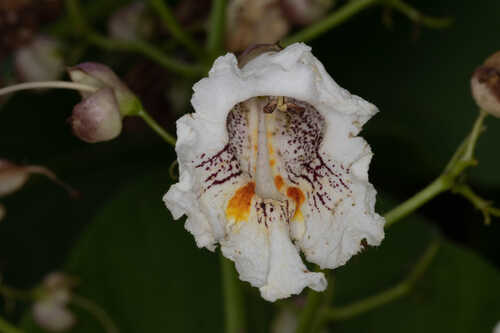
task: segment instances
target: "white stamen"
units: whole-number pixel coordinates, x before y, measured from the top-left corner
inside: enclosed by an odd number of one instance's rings
[[[63,81],[45,81],[43,82],[30,82],[18,84],[10,86],[0,89],[0,96],[18,91],[24,90],[37,89],[55,88],[62,89],[68,89],[80,91],[95,92],[99,89],[89,85],[78,83]]]

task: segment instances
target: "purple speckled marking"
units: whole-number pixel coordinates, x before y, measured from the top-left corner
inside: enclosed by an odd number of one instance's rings
[[[307,202],[319,212],[321,206],[334,213],[336,208],[343,199],[350,196],[349,179],[350,170],[340,163],[336,163],[325,156],[320,150],[323,139],[323,133],[325,126],[325,121],[319,112],[310,104],[290,98],[285,98],[288,107],[287,111],[280,111],[273,106],[276,97],[271,97],[266,109],[261,112],[275,114],[275,129],[271,141],[276,152],[282,178],[287,179],[289,185],[299,186],[306,194]],[[205,153],[201,154],[195,167],[201,174],[203,193],[214,187],[231,181],[236,184],[243,175],[249,181],[254,178],[253,171],[249,166],[256,165],[247,159],[254,157],[252,152],[253,144],[250,137],[249,120],[249,111],[243,102],[233,107],[227,118],[227,127],[229,142],[222,150],[212,155]],[[287,200],[279,201],[265,200],[255,196],[253,208],[256,212],[259,223],[266,225],[276,219],[281,219],[289,222],[294,213],[295,207]],[[305,190],[309,186],[310,190]]]

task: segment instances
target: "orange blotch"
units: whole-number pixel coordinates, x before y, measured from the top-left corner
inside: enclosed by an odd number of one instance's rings
[[[270,155],[274,154],[274,149],[272,145],[270,144],[268,144],[268,150]]]
[[[290,199],[294,201],[296,206],[295,211],[293,218],[294,219],[303,219],[302,212],[301,214],[300,208],[303,203],[305,200],[305,196],[301,190],[297,187],[289,187],[287,191],[287,195]]]
[[[276,177],[275,175],[274,181],[275,185],[278,190],[279,192],[284,184],[283,178],[279,175],[277,175]]]
[[[270,161],[270,165],[272,168],[275,164],[276,163],[274,159],[271,159]]]
[[[250,213],[251,203],[253,197],[255,193],[255,182],[251,182],[237,190],[229,202],[226,211],[226,215],[228,219],[233,219],[237,222],[243,221],[247,221],[249,217]]]

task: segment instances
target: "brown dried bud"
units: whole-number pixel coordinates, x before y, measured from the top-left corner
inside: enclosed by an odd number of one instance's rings
[[[228,50],[233,51],[242,51],[252,44],[265,43],[276,43],[288,33],[290,26],[282,11],[278,0],[233,0],[228,3],[227,12],[226,41]]]
[[[51,37],[41,35],[16,51],[14,55],[14,59],[16,70],[20,80],[25,82],[44,81],[48,81],[57,80],[64,72],[64,61],[61,52],[61,43],[57,40]]]
[[[331,0],[280,0],[280,3],[285,14],[288,20],[294,24],[303,25],[307,25],[312,23],[322,18],[333,5],[335,1]]]
[[[500,117],[500,51],[494,54],[487,59],[482,66],[478,67],[474,72],[471,79],[471,90],[474,99],[480,108],[492,115],[496,117]]]
[[[125,41],[135,41],[143,39],[148,39],[152,35],[154,27],[153,20],[148,14],[147,8],[144,2],[134,2],[117,10],[110,18],[108,22],[108,34],[113,38]]]

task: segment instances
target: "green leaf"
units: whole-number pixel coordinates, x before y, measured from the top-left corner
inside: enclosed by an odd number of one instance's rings
[[[67,270],[81,278],[81,286],[76,292],[101,305],[116,322],[121,332],[221,332],[223,325],[223,309],[217,256],[209,251],[197,249],[192,236],[184,230],[182,221],[174,222],[160,199],[170,185],[165,167],[136,180],[124,188],[103,206],[70,256]],[[335,332],[457,332],[490,331],[498,319],[500,309],[500,273],[475,254],[448,241],[444,242],[429,269],[410,295],[351,320],[335,323]],[[369,249],[353,258],[344,266],[336,270],[335,305],[340,306],[384,290],[403,280],[426,247],[439,234],[424,219],[415,216],[388,229],[386,238],[380,247]],[[270,304],[259,298],[255,288],[246,288],[250,332],[268,332],[272,312]],[[82,312],[78,312],[79,324],[73,332],[102,332],[94,318]],[[27,331],[34,332],[33,324],[26,323]]]
[[[478,332],[491,332],[496,323],[500,318],[500,272],[476,254],[449,241],[442,240],[442,244],[436,256],[428,269],[409,295],[357,317],[335,324],[335,332]],[[414,216],[407,221],[400,222],[389,229],[381,247],[368,249],[364,254],[356,256],[345,266],[336,271],[336,294],[334,302],[336,306],[346,305],[390,288],[404,279],[432,239],[440,237],[425,219]]]
[[[222,326],[222,308],[217,255],[204,250],[197,249],[192,236],[183,228],[183,221],[174,222],[161,200],[162,196],[169,186],[168,174],[165,167],[161,172],[156,172],[138,180],[122,191],[104,207],[85,234],[69,260],[69,272],[79,276],[82,282],[82,287],[79,292],[105,307],[116,321],[121,332],[177,332],[220,331]],[[78,331],[84,332],[87,324],[83,323]]]
[[[403,186],[430,180],[432,176],[440,172],[459,144],[468,133],[477,114],[477,108],[471,96],[469,82],[471,73],[491,54],[499,49],[498,38],[492,31],[498,31],[498,13],[500,9],[500,1],[484,1],[478,2],[442,0],[438,1],[422,0],[413,2],[418,9],[435,16],[448,16],[454,18],[455,23],[449,28],[438,31],[416,26],[405,17],[393,12],[394,23],[391,32],[381,24],[381,9],[375,8],[362,14],[338,29],[333,30],[313,44],[313,50],[336,81],[351,92],[359,95],[377,105],[381,111],[366,126],[363,136],[368,138],[376,157],[373,164],[378,182],[388,184],[396,192]],[[492,118],[486,121],[489,130],[479,139],[478,156],[480,164],[473,172],[473,182],[489,188],[500,185],[499,160],[496,153],[500,139],[500,121]]]

